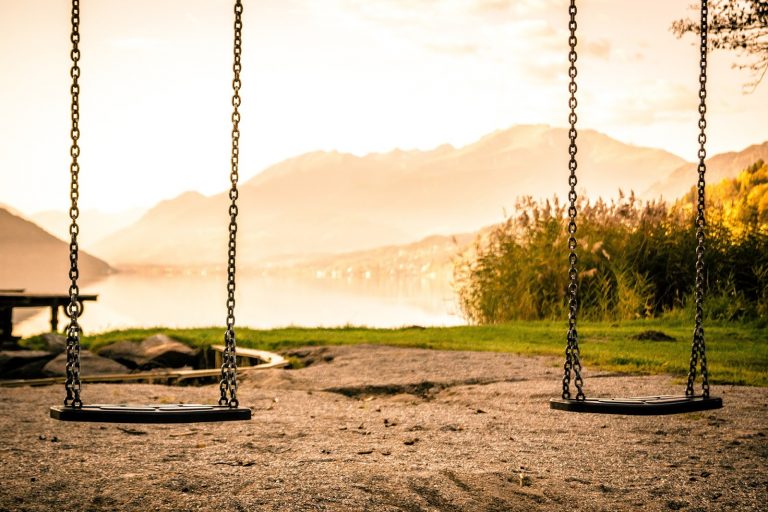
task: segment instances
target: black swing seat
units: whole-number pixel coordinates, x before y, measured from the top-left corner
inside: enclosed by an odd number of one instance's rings
[[[67,406],[55,406],[50,408],[50,416],[55,419],[63,421],[88,422],[135,423],[155,424],[235,421],[251,419],[251,409],[242,407],[230,407],[226,405],[176,404],[171,405],[165,404],[154,405],[94,404],[75,408]]]
[[[722,399],[717,397],[661,395],[657,396],[621,398],[589,398],[581,400],[559,398],[550,400],[550,407],[554,409],[575,412],[628,415],[662,415],[684,413],[723,408]]]

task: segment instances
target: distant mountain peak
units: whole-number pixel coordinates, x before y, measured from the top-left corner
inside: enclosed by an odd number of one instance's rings
[[[22,288],[30,292],[65,292],[68,286],[69,252],[69,245],[55,237],[32,222],[14,214],[0,207],[0,288]],[[87,283],[104,276],[112,271],[107,263],[81,251],[79,258],[81,273],[81,283]]]
[[[735,151],[718,154],[706,160],[707,169],[706,178],[708,183],[717,183],[725,179],[734,178],[742,171],[759,160],[768,161],[768,141],[751,145],[740,151]],[[667,175],[663,176],[646,190],[643,195],[647,197],[670,199],[675,199],[686,193],[695,185],[697,177],[697,163],[685,163]]]

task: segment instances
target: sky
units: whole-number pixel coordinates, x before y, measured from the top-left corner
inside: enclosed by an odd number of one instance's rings
[[[446,143],[463,146],[493,131],[528,122],[564,126],[567,119],[567,0],[245,0],[242,87],[241,176],[244,181],[283,159],[314,150],[335,150],[359,154],[404,149],[428,149]],[[81,0],[81,208],[112,212],[148,207],[189,189],[212,195],[228,188],[233,14],[230,0]],[[668,29],[674,19],[694,15],[689,0],[580,0],[579,4],[579,126],[598,130],[624,142],[666,149],[688,160],[695,160],[697,128],[698,49],[692,36],[678,40]],[[69,0],[28,1],[0,0],[0,201],[26,213],[67,208],[69,186]],[[709,154],[734,150],[768,140],[768,82],[749,95],[742,91],[751,74],[731,67],[738,58],[729,52],[710,55]]]

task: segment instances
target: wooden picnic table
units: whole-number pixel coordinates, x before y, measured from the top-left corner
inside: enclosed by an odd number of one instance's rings
[[[64,313],[67,317],[66,305],[71,301],[68,294],[53,294],[27,293],[23,290],[0,290],[0,342],[15,342],[20,338],[12,336],[13,322],[12,314],[14,308],[51,307],[51,331],[55,333],[58,329],[58,307],[64,307]],[[97,301],[98,295],[92,294],[80,294],[79,299],[80,312],[82,315],[85,301]]]

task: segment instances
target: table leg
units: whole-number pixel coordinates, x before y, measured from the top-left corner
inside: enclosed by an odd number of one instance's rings
[[[51,307],[51,318],[50,322],[51,328],[51,332],[58,333],[58,313],[59,305],[54,303]]]
[[[0,310],[0,341],[7,341],[14,340],[12,333],[13,326],[12,323],[12,314],[13,308],[4,308]]]

